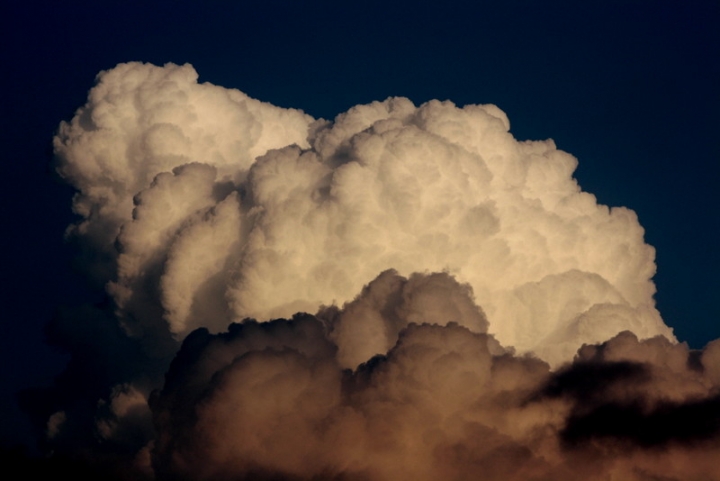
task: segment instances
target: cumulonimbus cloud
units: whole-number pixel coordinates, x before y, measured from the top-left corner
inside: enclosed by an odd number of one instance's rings
[[[78,189],[73,208],[83,219],[71,229],[96,251],[104,252],[107,286],[130,333],[168,328],[179,339],[198,326],[220,331],[230,322],[251,316],[262,321],[353,299],[363,285],[388,268],[407,276],[414,272],[448,272],[472,288],[489,321],[491,334],[521,352],[534,351],[554,364],[569,359],[583,343],[602,341],[627,328],[641,336],[672,335],[654,307],[654,250],[643,241],[643,230],[631,210],[598,205],[592,195],[582,191],[572,176],[578,161],[548,141],[518,141],[511,136],[507,116],[494,105],[473,105],[459,108],[449,102],[432,101],[417,107],[403,97],[354,107],[331,122],[317,121],[299,111],[275,107],[251,99],[238,91],[197,83],[197,75],[189,65],[160,67],[135,63],[122,65],[100,75],[87,103],[70,122],[62,125],[55,141],[61,175]]]
[[[95,420],[96,437],[118,445],[133,437],[138,466],[161,479],[476,479],[603,479],[707,479],[718,474],[709,461],[718,447],[718,405],[717,343],[696,354],[677,342],[654,306],[654,255],[632,210],[602,206],[571,177],[578,161],[547,141],[519,141],[510,134],[508,117],[496,106],[433,101],[417,106],[403,97],[357,106],[329,121],[251,99],[241,92],[198,82],[192,66],[128,63],[100,74],[87,102],[54,138],[59,174],[78,190],[72,206],[81,219],[67,231],[83,250],[84,267],[112,298],[112,315],[133,347],[132,368],[114,377]],[[70,410],[57,408],[52,416],[52,442],[60,443],[73,421]],[[706,413],[710,428],[692,417],[693,408]],[[655,423],[662,427],[646,438],[636,433]],[[147,430],[148,398],[156,431]],[[178,351],[164,381],[160,376]]]
[[[355,300],[341,309],[261,323],[251,320],[232,325],[227,332],[214,335],[201,328],[187,338],[169,370],[164,388],[151,399],[158,435],[154,450],[154,472],[162,479],[351,479],[376,481],[457,479],[518,480],[605,480],[609,476],[629,480],[674,479],[717,479],[714,457],[720,454],[720,380],[717,366],[720,344],[716,341],[699,354],[659,336],[642,342],[627,330],[602,344],[583,346],[574,362],[551,372],[550,365],[535,357],[513,355],[491,336],[445,319],[458,314],[452,309],[429,310],[431,317],[417,324],[415,307],[434,306],[438,297],[454,299],[453,305],[472,305],[471,291],[445,274],[414,275],[410,280],[388,271],[367,286]],[[383,341],[381,325],[386,335],[399,328],[387,353],[371,357],[354,369],[348,369],[347,349]],[[344,336],[342,323],[355,322],[363,336]],[[460,322],[472,325],[482,311],[475,307]]]

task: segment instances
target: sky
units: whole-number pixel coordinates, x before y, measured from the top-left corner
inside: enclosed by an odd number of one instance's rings
[[[495,104],[508,115],[511,134],[518,140],[554,140],[556,147],[579,159],[574,176],[582,189],[595,195],[599,204],[626,207],[636,212],[647,243],[655,248],[657,309],[678,340],[697,350],[720,335],[719,311],[713,295],[718,289],[720,227],[714,209],[720,199],[714,185],[718,182],[720,86],[720,4],[714,1],[676,2],[538,2],[516,1],[469,6],[464,2],[366,2],[343,6],[335,2],[263,2],[263,6],[234,2],[118,2],[58,4],[8,1],[1,7],[0,52],[6,73],[2,79],[3,197],[3,297],[2,376],[3,442],[32,444],[34,435],[13,397],[19,389],[50,384],[70,358],[64,350],[44,345],[48,322],[64,307],[108,301],[103,293],[72,266],[78,246],[63,240],[66,227],[77,220],[70,209],[74,189],[56,175],[52,141],[61,121],[69,121],[84,102],[97,74],[124,62],[191,64],[202,82],[240,90],[251,97],[280,107],[298,109],[315,118],[331,119],[354,106],[397,96],[408,98],[417,106],[431,99],[450,100],[456,105]]]

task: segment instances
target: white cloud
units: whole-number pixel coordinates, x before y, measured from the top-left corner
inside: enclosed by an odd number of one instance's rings
[[[84,219],[73,228],[76,234],[108,256],[112,275],[106,281],[129,331],[139,333],[158,325],[161,312],[173,333],[181,337],[198,325],[221,331],[229,322],[249,316],[264,320],[301,311],[315,312],[321,304],[349,302],[365,283],[390,267],[407,276],[413,272],[446,271],[471,285],[497,339],[521,352],[536,351],[553,364],[568,359],[585,342],[599,342],[627,328],[644,337],[673,334],[662,322],[653,302],[654,249],[643,242],[643,231],[632,210],[599,206],[592,195],[581,191],[572,175],[578,161],[549,141],[518,141],[508,132],[509,120],[498,107],[474,105],[459,108],[449,102],[432,101],[417,107],[403,97],[354,107],[331,122],[315,121],[305,114],[252,100],[236,90],[196,83],[197,75],[189,65],[157,67],[134,62],[102,73],[87,102],[70,123],[63,124],[55,141],[60,173],[79,190],[74,206]]]

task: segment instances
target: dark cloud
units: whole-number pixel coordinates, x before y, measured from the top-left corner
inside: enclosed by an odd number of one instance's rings
[[[249,320],[215,336],[201,329],[188,336],[168,374],[167,383],[151,402],[159,434],[153,463],[161,479],[287,479],[473,479],[478,476],[491,480],[604,479],[611,473],[632,480],[683,479],[687,463],[697,462],[687,479],[716,479],[716,469],[706,461],[720,447],[718,385],[687,363],[692,351],[660,339],[641,341],[626,332],[601,345],[583,347],[576,361],[552,372],[542,360],[503,351],[492,337],[457,325],[408,324],[400,332],[392,348],[353,369],[343,369],[337,358],[339,351],[331,341],[334,323],[344,314],[340,310],[330,321],[307,315],[264,323]],[[665,381],[687,373],[674,372],[663,351],[668,348],[686,359],[685,367],[695,373],[692,385],[681,386]],[[347,309],[373,298],[371,283]],[[656,361],[638,360],[638,353]]]

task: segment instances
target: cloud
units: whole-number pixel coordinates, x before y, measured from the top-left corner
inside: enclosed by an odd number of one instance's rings
[[[500,346],[493,337],[449,321],[412,323],[413,311],[404,306],[409,280],[385,272],[331,317],[304,315],[262,323],[252,320],[230,326],[228,332],[214,335],[203,329],[191,333],[169,370],[165,386],[151,401],[158,431],[153,468],[160,479],[328,479],[415,480],[460,479],[517,480],[539,479],[600,480],[612,476],[630,480],[671,479],[719,479],[714,459],[720,447],[720,391],[710,360],[720,344],[714,343],[701,354],[661,337],[640,341],[628,330],[601,344],[583,346],[575,360],[553,371],[547,363],[535,357],[517,356]],[[402,326],[390,348],[352,369],[343,366],[345,343],[355,344],[359,336],[337,336],[337,329],[363,308],[362,320]],[[448,294],[471,301],[471,293],[459,284],[448,282]],[[412,276],[417,284],[434,284],[437,274]],[[379,303],[377,283],[388,289]]]
[[[63,123],[55,140],[59,174],[78,189],[73,208],[82,218],[70,232],[105,261],[88,269],[101,273],[126,328],[132,335],[161,337],[168,329],[178,340],[198,326],[217,331],[248,316],[263,320],[350,301],[367,281],[389,268],[407,276],[415,272],[446,272],[471,285],[497,339],[521,352],[535,351],[553,364],[569,359],[584,342],[599,342],[627,328],[642,336],[671,335],[654,306],[654,250],[643,241],[643,232],[632,210],[599,206],[592,195],[581,191],[572,175],[577,159],[557,149],[552,141],[518,141],[511,136],[507,116],[494,105],[457,107],[450,102],[431,101],[418,107],[402,97],[355,107],[329,122],[253,100],[238,91],[195,82],[198,76],[189,65],[159,67],[133,62],[100,74],[87,103],[69,123]]]
[[[72,352],[71,363],[54,387],[24,394],[25,406],[37,416],[49,449],[122,468],[121,476],[154,476],[158,479],[306,479],[381,480],[423,479],[582,480],[720,479],[712,459],[718,454],[719,343],[712,343],[699,353],[677,342],[654,306],[654,254],[633,211],[602,206],[571,177],[578,161],[547,141],[519,141],[510,134],[508,117],[496,106],[433,101],[417,106],[403,97],[356,106],[329,121],[257,101],[238,91],[200,83],[192,66],[127,63],[99,75],[84,107],[60,127],[54,141],[59,174],[78,190],[72,205],[80,218],[67,232],[80,249],[83,268],[108,294],[107,304],[67,311],[50,323],[50,340]]]

